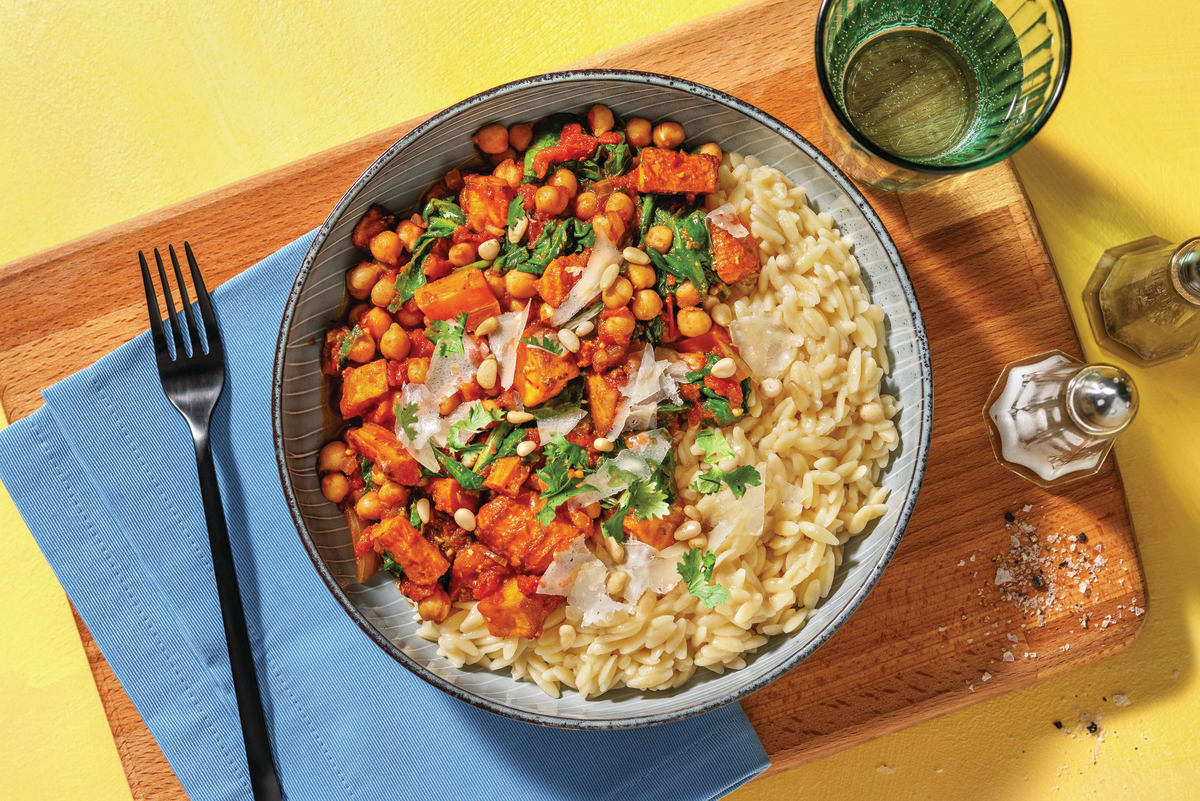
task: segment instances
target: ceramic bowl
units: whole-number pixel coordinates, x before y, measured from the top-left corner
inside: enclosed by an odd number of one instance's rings
[[[538,724],[588,729],[644,726],[684,718],[734,701],[784,675],[820,647],[850,616],[877,581],[898,544],[917,497],[929,445],[933,398],[928,346],[915,295],[894,243],[863,196],[813,145],[777,119],[736,98],[692,82],[656,74],[606,70],[552,73],[510,83],[460,102],[425,121],[387,150],[353,183],[318,232],[303,261],[288,300],[278,344],[273,389],[273,423],[283,489],[303,543],[325,583],[347,613],[375,643],[418,676],[458,698],[500,714]],[[901,443],[881,481],[891,490],[888,512],[848,545],[831,592],[796,633],[776,636],[747,660],[747,667],[718,675],[702,669],[679,689],[659,692],[617,689],[587,701],[568,688],[555,700],[532,684],[478,667],[456,668],[436,654],[436,645],[418,637],[412,607],[385,574],[362,586],[354,583],[354,557],[343,516],[321,496],[315,453],[337,430],[326,381],[317,366],[324,330],[345,308],[344,274],[362,258],[351,245],[351,230],[369,205],[376,202],[402,213],[415,208],[421,193],[446,170],[475,156],[470,136],[484,124],[532,121],[556,111],[581,111],[601,101],[621,115],[682,122],[691,141],[716,141],[726,150],[757,156],[806,188],[811,205],[832,215],[838,227],[855,240],[855,251],[874,301],[886,311],[892,370],[886,386],[904,405],[897,419]]]

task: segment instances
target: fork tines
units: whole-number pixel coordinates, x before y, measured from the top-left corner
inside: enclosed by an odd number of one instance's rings
[[[160,359],[196,359],[208,356],[221,356],[221,340],[211,302],[190,244],[185,241],[184,248],[198,303],[203,327],[197,324],[175,249],[169,245],[169,253],[182,304],[182,315],[176,312],[172,292],[161,254],[157,248],[153,251],[168,313],[166,320],[170,328],[174,347],[173,353],[169,348],[152,278],[144,252],[138,252],[156,355]]]

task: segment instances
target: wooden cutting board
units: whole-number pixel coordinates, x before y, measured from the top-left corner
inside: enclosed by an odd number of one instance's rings
[[[902,195],[866,192],[901,250],[922,306],[933,355],[936,408],[930,460],[921,496],[901,546],[881,582],[845,627],[797,670],[742,702],[778,771],[1030,683],[1125,647],[1141,628],[1146,594],[1119,474],[1112,459],[1096,477],[1048,494],[997,465],[988,443],[980,409],[1003,364],[1053,347],[1080,356],[1079,345],[1027,198],[1009,162],[966,177],[955,186]],[[0,268],[0,399],[14,420],[37,409],[42,389],[84,367],[144,329],[146,317],[134,254],[141,249],[191,240],[212,287],[321,223],[342,192],[374,158],[416,123],[412,121]],[[750,3],[572,65],[667,72],[714,86],[759,106],[822,147],[811,43],[817,0]],[[80,630],[134,795],[138,799],[182,798],[182,788],[82,622]],[[87,298],[74,306],[39,301],[52,281],[56,298]],[[1032,569],[1050,588],[1037,592],[1030,585]],[[997,585],[997,570],[1014,573],[1018,581]]]

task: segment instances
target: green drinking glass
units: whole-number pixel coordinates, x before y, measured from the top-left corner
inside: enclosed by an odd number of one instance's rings
[[[816,65],[823,96],[822,125],[835,161],[855,179],[884,190],[906,190],[1002,161],[1028,142],[1046,122],[1062,94],[1070,61],[1070,32],[1065,10],[1060,0],[822,0],[815,31]]]

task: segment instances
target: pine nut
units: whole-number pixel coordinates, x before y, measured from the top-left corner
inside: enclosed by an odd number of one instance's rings
[[[767,378],[762,381],[761,388],[764,395],[769,398],[774,398],[781,394],[783,388],[781,383],[778,379],[772,378]]]
[[[487,336],[499,329],[498,317],[493,316],[487,318],[478,325],[475,332],[476,336]]]
[[[477,371],[476,376],[476,380],[483,389],[488,390],[493,389],[496,384],[498,376],[498,365],[496,359],[490,356],[482,362]]]
[[[528,226],[528,218],[524,217],[508,230],[507,237],[508,241],[513,244],[519,243],[524,236]]]
[[[580,341],[578,336],[573,332],[567,329],[563,329],[558,331],[557,337],[562,345],[570,352],[575,353],[579,351],[580,347]]]
[[[731,323],[733,318],[731,308],[727,305],[723,303],[715,305],[711,312],[711,316],[714,322],[722,326],[727,326]]]
[[[464,455],[461,459],[461,461],[464,467],[471,468],[473,467],[477,457],[477,454],[473,453],[469,453]]]
[[[695,520],[688,520],[678,527],[673,534],[674,539],[678,541],[686,541],[700,534],[701,532],[701,524]]]
[[[617,570],[609,574],[606,583],[606,590],[610,596],[618,596],[626,587],[629,580],[629,574],[622,570]]]
[[[646,252],[636,247],[626,247],[621,254],[624,260],[632,264],[645,265],[650,264],[650,258]]]
[[[474,531],[476,527],[476,518],[473,512],[465,508],[460,508],[454,512],[454,520],[463,529],[469,531]]]
[[[626,554],[623,546],[613,538],[605,536],[603,539],[609,554],[614,563],[620,564],[624,563]]]
[[[703,550],[707,547],[708,541],[706,535],[701,534],[687,541],[688,548],[694,548]]]
[[[575,641],[577,633],[575,628],[567,623],[565,623],[559,626],[558,632],[561,648],[565,650],[570,648]]]
[[[428,498],[420,498],[416,504],[416,510],[419,518],[424,525],[429,522],[431,518],[430,502]]]
[[[724,379],[732,377],[736,372],[737,366],[732,358],[726,357],[717,361],[713,366],[710,374],[717,378]]]
[[[701,513],[695,505],[688,504],[684,506],[683,511],[685,516],[692,520],[699,520],[701,516]]]
[[[524,411],[518,411],[514,410],[507,413],[506,418],[507,422],[516,425],[532,421],[534,417],[531,413]]]
[[[575,333],[580,337],[586,336],[594,331],[595,327],[594,323],[589,320],[581,323],[575,328]]]
[[[601,274],[600,285],[601,292],[608,290],[619,276],[619,265],[615,263],[606,266]]]
[[[593,442],[594,449],[601,452],[610,452],[614,449],[614,445],[613,441],[604,437],[598,437]]]
[[[500,250],[500,242],[496,239],[489,239],[479,245],[477,252],[480,259],[491,261],[498,257]]]
[[[536,449],[537,445],[533,442],[529,440],[525,440],[518,444],[516,448],[516,452],[518,456],[523,457],[529,456]]]

